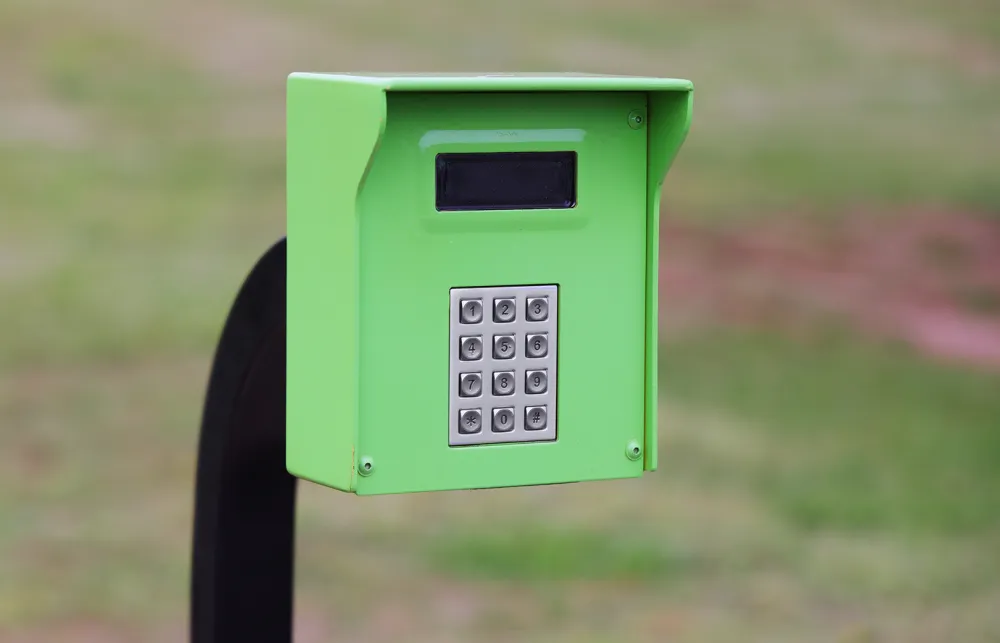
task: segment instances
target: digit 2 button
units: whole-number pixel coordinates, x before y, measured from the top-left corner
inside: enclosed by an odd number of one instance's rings
[[[507,323],[515,320],[516,306],[514,298],[498,298],[494,300],[494,321],[498,323]]]

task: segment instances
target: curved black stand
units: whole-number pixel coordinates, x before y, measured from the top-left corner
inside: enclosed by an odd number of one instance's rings
[[[296,480],[285,469],[285,344],[286,242],[282,238],[258,262],[243,285],[230,312],[215,355],[203,412],[198,454],[192,561],[190,631],[191,643],[290,643],[292,639]]]

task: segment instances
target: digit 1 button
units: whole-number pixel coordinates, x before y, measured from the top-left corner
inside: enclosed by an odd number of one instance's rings
[[[460,301],[460,317],[461,323],[468,324],[475,324],[481,322],[483,312],[481,299],[469,299]]]
[[[482,341],[481,336],[472,336],[470,337],[462,337],[460,340],[460,359],[464,361],[473,361],[482,358]]]
[[[510,395],[514,392],[514,386],[515,380],[513,371],[493,372],[493,395],[503,396]]]
[[[547,297],[529,297],[526,301],[526,316],[529,321],[543,321],[547,319],[548,315],[548,304]]]
[[[492,410],[492,431],[504,433],[512,431],[514,427],[514,408],[498,408]]]
[[[479,409],[464,409],[459,412],[459,424],[458,428],[460,433],[465,434],[474,434],[480,432],[482,423],[481,412]]]
[[[526,337],[526,355],[531,358],[539,358],[547,356],[547,334],[543,333],[537,334],[528,334]]]
[[[493,355],[495,359],[509,359],[513,357],[515,352],[515,337],[512,335],[495,335],[493,342]]]
[[[513,321],[515,317],[515,308],[516,306],[514,298],[499,298],[494,300],[494,321],[500,323],[505,323]]]
[[[546,428],[547,424],[547,415],[545,406],[529,406],[525,408],[525,420],[524,425],[526,430],[542,430]]]
[[[459,394],[462,397],[475,397],[480,395],[482,388],[482,381],[480,373],[464,373],[460,375]]]
[[[530,370],[525,372],[525,391],[530,394],[541,394],[546,392],[547,388],[547,375],[546,370]]]

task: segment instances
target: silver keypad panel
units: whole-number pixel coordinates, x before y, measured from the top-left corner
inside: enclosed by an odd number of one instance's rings
[[[519,442],[550,441],[556,438],[558,295],[558,285],[452,288],[450,302],[449,445],[454,446]]]

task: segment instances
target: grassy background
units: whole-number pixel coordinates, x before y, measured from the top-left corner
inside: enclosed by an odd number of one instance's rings
[[[284,76],[292,70],[564,70],[678,76],[696,81],[696,124],[666,184],[664,216],[708,226],[753,225],[782,215],[831,222],[860,211],[885,219],[887,234],[927,207],[989,219],[1000,210],[1000,16],[989,0],[686,1],[330,2],[316,0],[130,1],[7,0],[0,5],[0,375],[0,642],[183,640],[196,424],[211,351],[238,283],[263,249],[283,233]],[[901,346],[865,339],[850,331],[806,339],[765,328],[721,328],[706,322],[695,331],[663,337],[661,472],[635,482],[359,500],[306,486],[300,503],[299,640],[418,641],[995,641],[1000,631],[1000,379],[988,372],[937,363]]]

